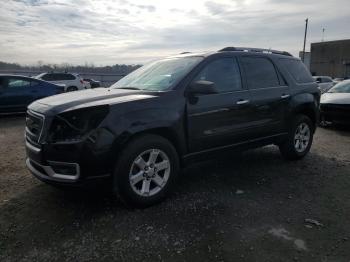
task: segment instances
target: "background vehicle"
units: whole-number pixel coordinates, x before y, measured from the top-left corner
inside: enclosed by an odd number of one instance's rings
[[[83,82],[85,89],[90,89],[91,87],[91,86],[90,82],[86,81],[83,79]]]
[[[84,84],[83,80],[78,74],[70,73],[56,73],[51,72],[47,73],[44,73],[40,74],[34,78],[39,79],[56,84],[65,84],[66,86],[66,90],[64,90],[68,92],[73,91],[82,90],[87,88]]]
[[[100,88],[43,99],[28,106],[28,117],[26,138],[27,166],[34,175],[45,182],[63,185],[80,185],[98,179],[110,182],[114,192],[127,204],[143,207],[159,202],[172,190],[178,175],[179,168],[187,163],[212,156],[221,157],[223,153],[233,150],[244,150],[270,144],[278,145],[283,156],[287,159],[295,160],[303,158],[309,151],[318,119],[320,91],[303,63],[286,52],[272,50],[228,47],[216,52],[202,54],[190,53],[155,61],[134,71],[107,89]]]
[[[8,75],[0,75],[0,113],[25,112],[28,105],[34,101],[41,98],[57,94],[64,92],[64,86],[60,86],[43,81],[24,76]]]
[[[321,124],[325,125],[328,122],[342,124],[350,124],[350,80],[345,80],[337,84],[326,93],[321,96],[320,108],[321,114]]]
[[[327,92],[330,88],[334,86],[335,82],[333,82],[332,78],[328,76],[315,76],[313,77],[319,86],[321,93],[323,93]]]
[[[83,80],[86,82],[90,83],[91,88],[96,88],[101,86],[101,85],[100,81],[99,81],[92,79],[84,78]]]
[[[334,77],[333,82],[336,84],[344,80],[344,78],[335,78]]]

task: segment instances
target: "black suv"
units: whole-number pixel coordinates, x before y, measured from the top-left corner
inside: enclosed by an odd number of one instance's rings
[[[57,185],[83,185],[90,181],[103,180],[109,182],[115,194],[128,204],[141,207],[152,205],[165,197],[173,188],[181,166],[191,161],[210,156],[216,156],[232,149],[241,150],[272,144],[278,145],[281,152],[285,158],[294,160],[303,158],[310,149],[318,117],[320,93],[317,85],[300,59],[292,57],[289,53],[271,50],[227,47],[219,51],[205,54],[187,53],[153,62],[138,69],[108,88],[101,88],[58,95],[36,101],[28,107],[26,125],[26,135],[27,165],[32,174],[44,182]]]

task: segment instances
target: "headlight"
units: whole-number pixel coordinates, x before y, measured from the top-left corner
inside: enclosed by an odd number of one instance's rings
[[[49,130],[48,141],[51,142],[71,142],[78,141],[87,136],[95,129],[96,129],[108,113],[109,109],[108,105],[104,106],[99,106],[80,109],[75,110],[66,112],[56,115],[53,121]]]

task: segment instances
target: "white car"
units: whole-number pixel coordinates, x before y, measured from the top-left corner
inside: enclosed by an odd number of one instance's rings
[[[68,92],[72,91],[83,90],[91,87],[87,86],[84,82],[82,78],[77,74],[71,73],[54,73],[48,72],[50,73],[44,73],[40,74],[34,78],[43,80],[51,83],[58,84],[64,84],[66,87],[65,91]]]
[[[345,79],[343,78],[334,78],[333,81],[334,82],[337,84],[338,83],[343,81]]]
[[[321,93],[325,93],[326,92],[335,85],[335,83],[332,79],[331,77],[327,76],[313,76],[314,80],[316,81],[319,86],[319,88],[321,91]]]

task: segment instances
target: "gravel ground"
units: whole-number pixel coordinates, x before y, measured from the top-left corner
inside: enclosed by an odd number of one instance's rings
[[[44,184],[33,178],[25,168],[23,138],[24,121],[23,116],[0,118],[0,261],[227,261],[350,261],[350,130],[335,128],[319,128],[316,133],[311,153],[303,160],[296,162],[288,162],[282,159],[277,148],[270,146],[236,155],[221,161],[216,160],[197,164],[185,169],[176,193],[163,203],[144,210],[128,210],[106,193],[95,191],[82,191],[64,192]]]

